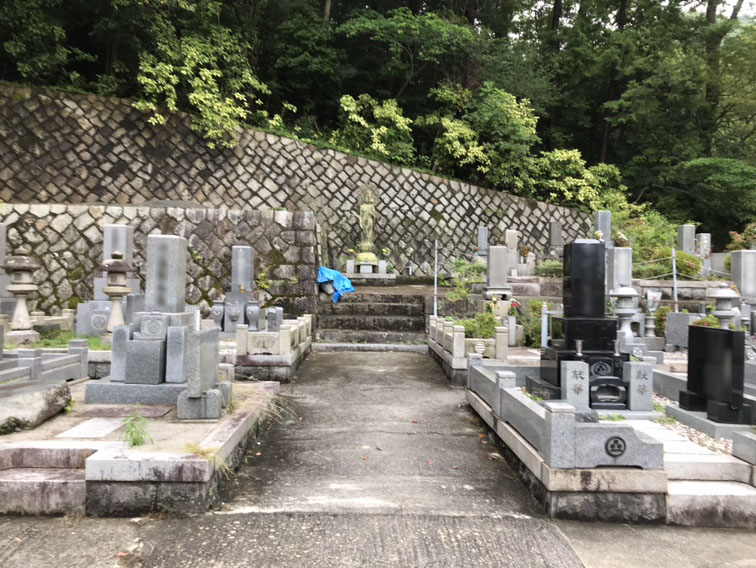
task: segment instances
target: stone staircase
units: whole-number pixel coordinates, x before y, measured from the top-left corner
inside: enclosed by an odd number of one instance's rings
[[[318,337],[320,341],[331,343],[380,344],[424,344],[426,339],[425,328],[424,299],[423,295],[410,295],[386,293],[361,293],[347,294],[338,304],[329,303],[321,303],[318,321]]]
[[[55,515],[84,512],[86,502],[85,459],[95,451],[83,446],[64,447],[60,442],[51,441],[8,444],[0,450],[0,514],[41,515]]]

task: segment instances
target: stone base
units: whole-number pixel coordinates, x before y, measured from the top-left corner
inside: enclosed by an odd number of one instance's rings
[[[223,404],[224,398],[220,389],[210,389],[200,397],[191,399],[188,395],[189,391],[185,388],[179,395],[177,401],[177,418],[180,420],[190,420],[219,419],[223,412]]]
[[[653,351],[664,351],[665,347],[665,341],[666,341],[664,337],[643,337],[642,339],[646,346],[648,350]]]
[[[508,300],[512,298],[512,288],[508,286],[506,287],[487,287],[484,294],[486,298],[490,300],[495,296],[502,300]]]
[[[23,330],[19,331],[12,331],[4,335],[4,341],[9,344],[18,345],[32,343],[40,342],[40,335],[37,331],[31,330]]]
[[[527,389],[530,394],[535,396],[539,396],[545,400],[557,400],[561,398],[561,389],[551,383],[540,378],[540,376],[528,374],[525,383]],[[534,367],[533,372],[537,371],[539,367]]]
[[[363,280],[372,282],[377,280],[378,281],[384,280],[389,281],[395,281],[397,276],[396,273],[346,273],[345,275],[349,280],[353,281],[358,281]]]
[[[87,383],[85,393],[85,402],[89,404],[166,404],[175,405],[180,393],[188,388],[185,383],[166,383],[155,385],[112,382],[109,376],[95,382]]]
[[[439,364],[450,383],[455,386],[465,386],[467,382],[468,369],[455,369],[441,356],[433,349],[429,349],[428,351],[431,357]]]
[[[232,399],[233,394],[232,389],[232,385],[230,381],[219,381],[214,388],[220,391],[222,396],[222,407],[227,408]]]
[[[686,410],[678,407],[668,406],[666,409],[667,414],[671,416],[680,422],[697,430],[713,438],[725,438],[729,439],[733,438],[733,434],[738,431],[751,431],[751,426],[747,424],[732,424],[715,422],[707,418],[706,412]]]
[[[601,420],[603,416],[610,415],[621,415],[627,420],[654,420],[663,417],[664,413],[652,410],[648,411],[638,410],[639,411],[625,410],[619,410],[615,411],[598,411],[599,419]]]

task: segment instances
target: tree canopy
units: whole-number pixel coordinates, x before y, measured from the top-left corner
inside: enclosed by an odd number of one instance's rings
[[[713,234],[715,244],[723,248],[731,231],[741,231],[756,220],[756,26],[742,0],[427,0],[6,0],[0,4],[0,80],[131,98],[153,123],[164,121],[164,113],[181,110],[193,115],[193,127],[213,146],[233,146],[238,127],[248,125],[465,180],[521,195],[584,208],[613,207],[617,214],[640,218],[655,208],[673,222],[693,220]]]

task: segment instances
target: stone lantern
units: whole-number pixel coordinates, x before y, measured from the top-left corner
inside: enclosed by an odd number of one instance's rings
[[[39,341],[39,333],[34,330],[27,303],[28,296],[39,289],[33,280],[33,273],[41,266],[37,260],[29,256],[30,250],[24,246],[16,250],[16,255],[8,257],[2,267],[11,273],[10,278],[11,283],[7,286],[7,290],[15,296],[16,303],[11,326],[11,331],[6,339],[12,343],[27,343]]]
[[[731,324],[736,327],[739,322],[735,322],[734,304],[739,298],[738,294],[725,283],[723,283],[714,292],[707,295],[707,297],[715,301],[715,309],[713,315],[719,320],[721,329],[729,329]]]
[[[616,298],[616,307],[615,312],[620,322],[620,326],[618,332],[618,338],[627,342],[633,342],[633,334],[631,324],[632,317],[637,313],[637,302],[639,295],[637,291],[631,287],[620,287],[610,291],[609,296]]]
[[[133,272],[132,266],[125,260],[122,252],[118,251],[114,251],[111,258],[103,261],[97,270],[107,273],[107,281],[106,285],[103,289],[103,293],[107,295],[111,302],[111,308],[106,330],[111,335],[116,325],[124,325],[125,321],[122,308],[122,298],[127,295],[132,291],[127,282],[128,273]]]

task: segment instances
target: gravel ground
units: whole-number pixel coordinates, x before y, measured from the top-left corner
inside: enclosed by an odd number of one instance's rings
[[[715,439],[693,428],[679,422],[670,416],[657,421],[667,428],[678,433],[701,446],[717,453],[729,455],[732,453],[732,440],[723,438]],[[654,403],[658,403],[665,406],[671,406],[678,407],[679,405],[676,401],[654,394]]]

